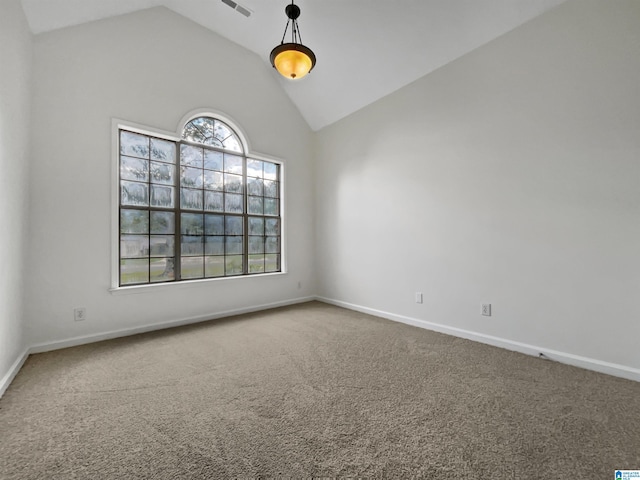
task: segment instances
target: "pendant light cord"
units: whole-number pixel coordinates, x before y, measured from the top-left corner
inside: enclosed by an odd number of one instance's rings
[[[298,42],[294,41],[294,43],[298,43],[303,44],[300,32],[297,24],[297,20],[294,20],[295,38],[297,41]]]
[[[281,44],[284,44],[284,40],[291,21],[291,19],[288,19],[283,36],[281,42]]]
[[[288,19],[283,36],[281,41],[281,45],[283,44],[290,24],[292,25],[292,43],[297,44],[302,44],[302,40],[298,25],[297,24],[297,18],[288,17]],[[292,0],[291,5],[294,6],[294,1]]]

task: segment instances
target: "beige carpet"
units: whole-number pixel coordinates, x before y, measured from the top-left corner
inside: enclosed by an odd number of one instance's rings
[[[0,477],[4,479],[163,479],[186,478],[328,477],[460,479],[614,479],[614,468],[640,468],[640,384],[498,349],[314,302],[307,304],[31,356],[0,402]]]

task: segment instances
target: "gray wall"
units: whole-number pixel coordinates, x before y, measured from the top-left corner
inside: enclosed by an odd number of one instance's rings
[[[11,372],[11,368],[23,353],[25,346],[22,300],[23,292],[23,268],[28,238],[27,234],[28,200],[29,143],[31,102],[30,97],[32,52],[31,35],[19,0],[4,0],[0,17],[0,151],[0,258],[0,395]]]
[[[575,0],[567,3],[354,114],[320,131],[317,139],[317,251],[320,295],[333,301],[415,322],[430,322],[442,330],[526,351],[531,347],[553,350],[570,360],[573,355],[605,366],[609,363],[640,369],[640,321],[640,112],[640,1]],[[493,317],[480,316],[480,303],[493,303]],[[415,304],[414,292],[424,293],[424,304]]]
[[[45,344],[77,337],[87,337],[161,323],[210,317],[228,311],[293,300],[313,293],[313,212],[311,152],[311,132],[270,71],[259,57],[163,7],[143,11],[35,36],[33,170],[31,178],[32,224],[27,291],[37,293],[26,305],[30,344]],[[248,137],[252,150],[284,159],[287,178],[285,210],[289,228],[288,275],[228,279],[143,289],[129,295],[110,294],[111,267],[112,163],[116,161],[112,147],[112,117],[176,133],[183,116],[197,108],[211,108],[225,113],[239,124]],[[73,322],[73,307],[87,308],[87,321]]]

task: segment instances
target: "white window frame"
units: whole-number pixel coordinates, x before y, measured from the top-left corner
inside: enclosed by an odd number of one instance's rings
[[[111,278],[109,291],[113,294],[130,294],[169,289],[191,288],[205,286],[210,286],[212,282],[246,281],[283,275],[287,275],[288,253],[287,243],[286,200],[286,162],[282,159],[252,151],[246,135],[236,122],[224,113],[209,109],[198,109],[187,113],[180,121],[175,132],[167,131],[138,123],[112,117],[111,137],[112,135],[111,177]],[[176,142],[182,142],[182,132],[186,124],[195,118],[205,116],[215,118],[227,124],[234,130],[241,142],[245,157],[276,163],[280,166],[280,252],[281,271],[267,273],[187,280],[172,282],[124,286],[120,286],[120,254],[119,250],[120,238],[119,224],[120,210],[120,199],[119,166],[120,162],[119,137],[121,129],[152,136]]]

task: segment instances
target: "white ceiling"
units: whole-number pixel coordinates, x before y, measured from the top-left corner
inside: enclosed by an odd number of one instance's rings
[[[314,71],[303,79],[292,81],[280,77],[270,66],[268,58],[271,50],[281,41],[287,19],[283,9],[291,0],[239,0],[240,4],[253,12],[249,19],[218,0],[21,0],[32,31],[36,34],[160,5],[165,6],[258,54],[306,119],[312,129],[317,130],[338,120],[469,52],[562,3],[567,0],[295,0],[301,9],[299,24],[303,42],[315,52],[318,60]]]

